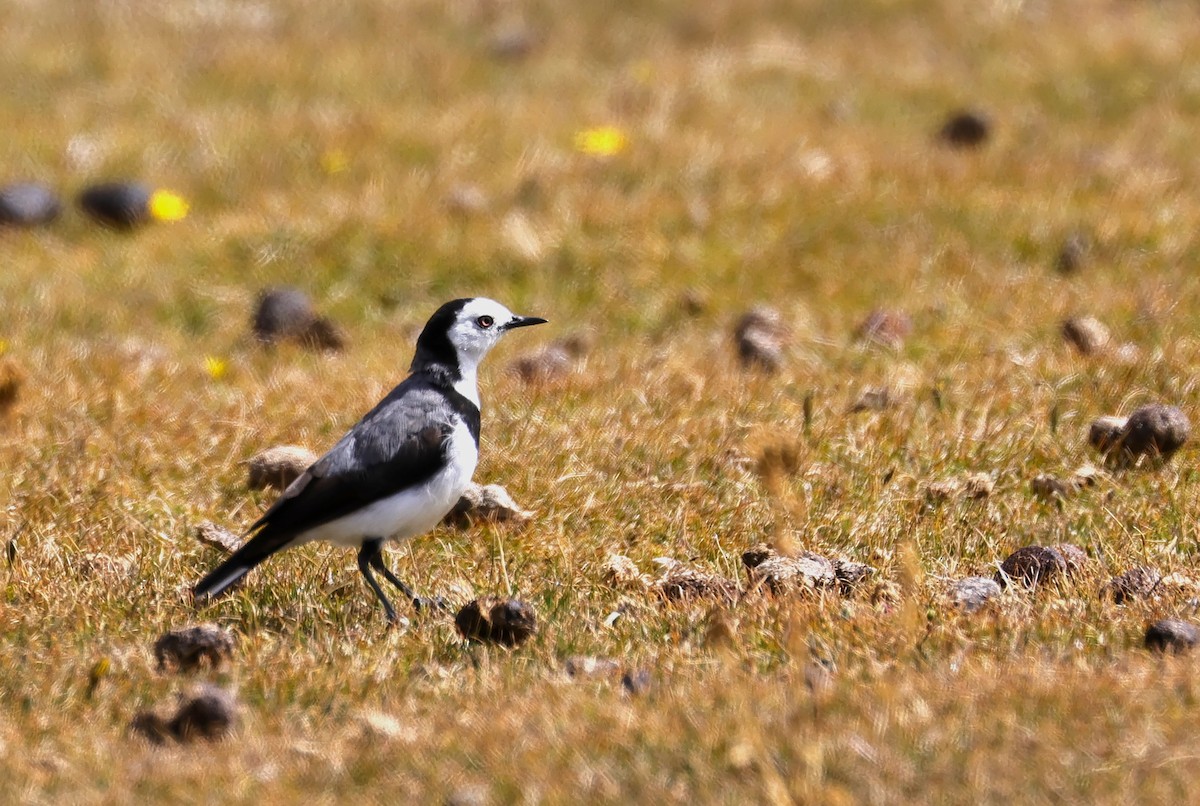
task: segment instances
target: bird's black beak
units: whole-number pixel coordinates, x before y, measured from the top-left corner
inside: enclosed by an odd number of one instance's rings
[[[518,316],[509,322],[501,326],[501,329],[506,331],[511,329],[547,323],[547,319],[536,317],[524,317]]]

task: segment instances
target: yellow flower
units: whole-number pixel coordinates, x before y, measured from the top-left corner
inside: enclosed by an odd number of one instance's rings
[[[8,351],[9,345],[9,341],[2,339],[0,339],[0,356],[4,355]]]
[[[152,218],[161,221],[177,221],[185,218],[189,210],[189,206],[187,202],[182,196],[166,190],[157,190],[151,196],[149,203],[149,210]]]
[[[620,129],[611,125],[584,130],[577,133],[574,140],[575,148],[580,152],[591,156],[608,157],[616,155],[625,149],[628,141],[625,133]]]
[[[347,170],[349,166],[349,159],[345,152],[339,149],[331,149],[324,152],[320,158],[320,166],[325,173],[331,175],[343,172]]]
[[[215,356],[207,356],[204,361],[206,371],[214,381],[219,381],[226,376],[228,369],[228,364],[226,360]]]

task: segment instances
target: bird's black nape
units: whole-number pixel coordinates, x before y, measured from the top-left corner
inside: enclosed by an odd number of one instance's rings
[[[459,298],[443,304],[429,319],[417,340],[416,349],[410,372],[425,370],[431,367],[448,370],[457,376],[458,370],[458,354],[449,337],[449,333],[463,307],[469,302],[471,298]]]

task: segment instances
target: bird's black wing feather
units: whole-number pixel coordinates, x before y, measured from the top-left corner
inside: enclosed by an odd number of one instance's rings
[[[300,534],[431,479],[448,462],[447,445],[457,415],[465,419],[473,437],[478,441],[479,409],[452,390],[438,389],[416,377],[411,377],[391,392],[328,452],[295,481],[249,530],[258,532],[231,557],[197,584],[195,596],[216,596],[257,564],[289,545]]]

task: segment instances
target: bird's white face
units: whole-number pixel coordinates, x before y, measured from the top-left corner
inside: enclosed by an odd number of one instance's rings
[[[463,306],[448,334],[449,340],[458,353],[460,364],[466,366],[477,365],[484,356],[501,338],[506,332],[514,327],[540,323],[545,320],[517,316],[499,302],[485,298],[475,298]]]

